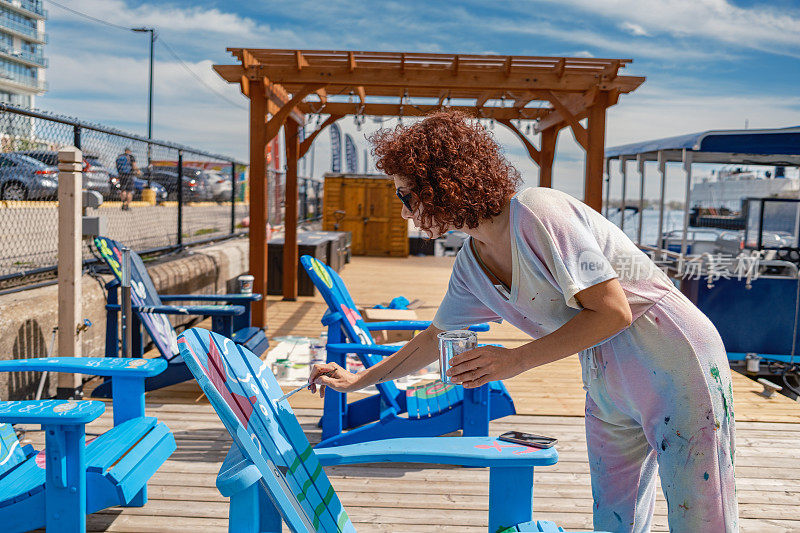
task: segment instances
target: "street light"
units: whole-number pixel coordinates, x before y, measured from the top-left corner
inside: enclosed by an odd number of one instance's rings
[[[153,100],[153,77],[154,55],[154,43],[156,39],[156,32],[155,28],[148,28],[143,27],[139,28],[132,28],[133,32],[145,33],[150,32],[150,51],[149,74],[149,86],[148,109],[148,139],[152,139],[152,122]],[[148,160],[149,158],[149,144],[148,146]]]

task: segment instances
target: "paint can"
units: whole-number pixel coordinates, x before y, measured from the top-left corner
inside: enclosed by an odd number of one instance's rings
[[[747,353],[745,358],[746,362],[746,373],[757,374],[760,370],[760,362],[761,358],[755,353]]]
[[[242,275],[238,277],[239,291],[240,294],[251,295],[253,294],[253,289],[254,277],[251,275]]]
[[[454,356],[477,347],[477,336],[475,332],[464,330],[455,330],[438,334],[439,347],[440,377],[441,381],[445,383],[451,383],[450,377],[445,374],[450,367],[450,359]]]

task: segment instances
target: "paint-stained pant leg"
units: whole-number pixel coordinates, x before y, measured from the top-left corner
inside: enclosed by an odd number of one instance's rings
[[[670,294],[635,321],[631,327],[595,349],[598,380],[589,391],[607,421],[610,413],[638,422],[649,446],[655,452],[663,490],[667,501],[670,530],[677,532],[713,531],[728,532],[739,530],[733,468],[734,430],[731,377],[723,344],[711,322],[680,293]],[[632,457],[634,465],[640,459]],[[590,422],[587,416],[587,433]]]
[[[724,345],[712,323],[680,293],[674,293],[647,313],[642,327],[628,338],[639,344],[648,327],[658,326],[663,335],[661,343],[652,343],[651,353],[660,356],[650,370],[656,371],[652,381],[654,392],[663,391],[672,401],[641,402],[640,412],[648,439],[657,451],[662,488],[668,503],[668,517],[671,531],[703,531],[726,532],[738,531],[738,511],[734,473],[735,427],[733,408],[732,380]],[[628,391],[637,390],[629,386]]]
[[[657,465],[655,452],[649,444],[642,428],[636,421],[616,411],[600,408],[587,392],[586,403],[586,433],[594,504],[593,511],[593,526],[597,531],[646,533],[650,531],[655,499]]]

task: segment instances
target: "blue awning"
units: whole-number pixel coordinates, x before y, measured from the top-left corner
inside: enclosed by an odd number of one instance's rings
[[[693,160],[697,162],[722,163],[782,164],[793,165],[800,165],[800,126],[786,128],[755,130],[713,130],[608,148],[605,153],[606,158],[611,159],[627,158],[632,159],[641,156],[648,160],[655,160],[661,151],[666,161],[680,161],[684,149],[693,152]]]

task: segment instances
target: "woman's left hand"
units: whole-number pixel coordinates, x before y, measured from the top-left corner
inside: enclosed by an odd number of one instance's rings
[[[496,346],[481,346],[455,356],[450,361],[451,366],[447,373],[454,383],[458,383],[467,388],[473,388],[481,386],[491,381],[506,379],[516,375],[525,370],[513,350]]]

